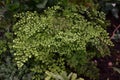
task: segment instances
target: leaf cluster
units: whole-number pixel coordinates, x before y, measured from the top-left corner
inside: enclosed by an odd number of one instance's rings
[[[16,62],[13,62],[10,56],[6,56],[3,60],[2,58],[2,62],[0,64],[0,80],[31,80],[32,78],[32,73],[30,72],[29,71],[27,67],[26,66],[22,67],[24,68],[18,69],[16,64],[14,63]]]
[[[34,73],[39,74],[39,79],[42,74],[44,79],[45,76],[44,73],[47,70],[54,72],[59,72],[64,71],[71,72],[71,70],[75,71],[78,75],[83,74],[86,76],[94,79],[98,77],[98,70],[95,66],[91,61],[94,57],[98,57],[102,56],[107,55],[109,54],[109,50],[108,46],[112,45],[111,41],[109,40],[108,33],[104,29],[101,24],[97,23],[92,20],[88,20],[81,14],[78,13],[80,12],[84,12],[82,9],[81,11],[76,7],[78,6],[69,6],[62,8],[64,7],[58,6],[54,6],[45,10],[43,14],[39,15],[39,14],[35,12],[31,12],[21,13],[17,15],[14,16],[20,19],[19,20],[13,27],[14,33],[16,37],[13,41],[13,48],[15,51],[14,56],[18,67],[20,68],[29,62],[30,67],[31,71],[36,72]],[[104,13],[99,13],[100,15]],[[92,17],[90,16],[90,18],[94,18]]]
[[[68,76],[67,74],[64,70],[61,74],[56,73],[56,74],[48,71],[44,72],[47,74],[47,78],[46,76],[45,80],[85,80],[82,78],[77,78],[77,74],[76,73],[72,73],[72,71]]]

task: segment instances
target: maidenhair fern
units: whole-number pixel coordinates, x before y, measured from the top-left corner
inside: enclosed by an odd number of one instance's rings
[[[82,15],[80,15],[78,9],[74,6],[65,7],[65,8],[59,6],[55,6],[51,8],[48,8],[43,14],[39,14],[35,12],[34,13],[30,12],[22,13],[14,16],[20,19],[18,21],[13,27],[14,33],[16,37],[13,41],[13,49],[15,50],[14,57],[15,55],[15,60],[19,68],[29,63],[29,64],[31,71],[35,72],[35,80],[40,80],[38,78],[44,79],[43,78],[45,77],[44,72],[47,70],[54,72],[68,71],[68,72],[73,70],[74,71],[78,74],[82,74],[86,76],[94,79],[98,77],[98,71],[94,64],[90,61],[96,56],[103,56],[109,54],[108,50],[109,52],[108,46],[111,45],[107,32],[102,28],[103,25],[96,23],[93,21],[89,21]]]

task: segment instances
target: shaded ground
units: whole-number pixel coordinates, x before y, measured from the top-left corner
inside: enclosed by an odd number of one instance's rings
[[[116,39],[118,40],[112,40],[112,42],[113,42],[115,46],[111,48],[111,55],[110,56],[106,56],[103,58],[97,60],[98,64],[98,68],[100,69],[100,80],[120,80],[120,73],[116,72],[118,71],[113,70],[113,67],[117,67],[120,71],[120,39]],[[108,20],[110,20],[111,26],[107,28],[109,35],[110,33],[110,38],[113,34],[113,32],[115,29],[120,23],[120,19],[116,19],[110,14],[108,14],[107,17]],[[120,28],[119,29],[120,31]]]
[[[116,49],[116,46],[117,48],[119,44],[119,47],[120,45],[120,43],[117,43],[117,44],[111,51],[111,56],[105,56],[105,57],[98,60],[97,59],[98,63],[98,67],[100,70],[100,80],[120,80],[120,75],[117,71],[113,70],[113,67],[118,67],[116,68],[120,69],[120,51],[119,52],[120,49],[120,47],[119,48]],[[119,49],[118,51],[117,49],[118,49]]]

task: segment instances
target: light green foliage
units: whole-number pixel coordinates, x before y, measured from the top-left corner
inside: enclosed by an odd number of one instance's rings
[[[49,72],[50,71],[46,71],[47,77],[46,76],[45,80],[85,80],[82,78],[77,78],[77,74],[76,73],[72,73],[72,71],[68,76],[67,73],[63,71],[61,74]]]
[[[113,70],[119,73],[120,75],[120,68],[114,67],[113,66]]]
[[[13,48],[15,51],[14,55],[15,57],[15,61],[16,61],[19,68],[28,63],[29,63],[30,67],[29,67],[34,73],[39,74],[38,78],[44,78],[44,73],[47,69],[48,70],[52,72],[60,72],[64,70],[69,71],[73,70],[79,74],[84,74],[84,75],[94,79],[98,77],[98,71],[94,64],[90,61],[96,56],[103,56],[109,54],[108,45],[111,45],[107,32],[102,28],[101,24],[99,24],[93,21],[88,21],[83,15],[79,14],[79,10],[75,6],[71,6],[73,5],[63,8],[59,6],[55,6],[51,8],[48,8],[43,14],[39,15],[38,13],[34,12],[35,13],[30,12],[22,13],[14,16],[21,19],[13,26],[14,28],[14,33],[16,37],[13,41]],[[40,79],[35,79],[38,80]]]

